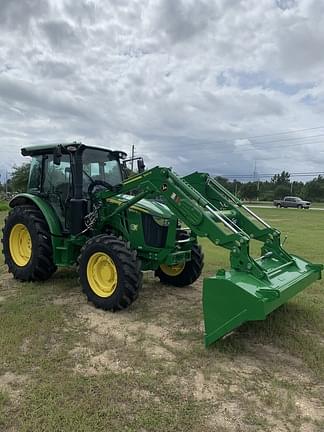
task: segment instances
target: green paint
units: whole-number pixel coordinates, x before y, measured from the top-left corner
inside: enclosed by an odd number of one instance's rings
[[[314,281],[321,278],[322,266],[312,264],[298,257],[291,255],[281,247],[280,232],[267,224],[245,207],[243,203],[207,174],[197,173],[181,178],[167,168],[156,167],[148,171],[127,179],[112,191],[107,189],[96,192],[94,196],[94,202],[98,207],[97,217],[92,229],[81,234],[61,236],[60,222],[53,209],[43,198],[29,194],[21,194],[13,200],[12,205],[19,205],[23,200],[32,201],[43,213],[52,234],[55,263],[60,266],[74,264],[81,248],[88,238],[108,231],[120,236],[130,243],[132,249],[136,250],[142,264],[142,270],[155,270],[162,264],[173,265],[190,260],[192,243],[199,237],[206,237],[216,246],[221,246],[230,252],[231,271],[220,270],[215,277],[204,278],[203,303],[205,326],[205,344],[209,345],[246,321],[253,320],[263,320],[271,312]],[[190,241],[185,242],[177,241],[176,236],[180,221],[191,229]],[[257,260],[250,255],[250,242],[252,238],[260,243],[261,255]],[[158,234],[165,236],[162,248],[153,243],[151,238]],[[43,149],[36,147],[29,149],[29,154],[38,153]]]

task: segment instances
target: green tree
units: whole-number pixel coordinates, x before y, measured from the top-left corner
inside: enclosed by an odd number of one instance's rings
[[[283,171],[279,174],[276,174],[271,178],[271,182],[277,185],[282,185],[289,184],[290,182],[290,176],[289,172],[285,171]]]
[[[315,201],[323,201],[324,199],[324,177],[320,175],[318,177],[306,183],[303,192],[303,196],[307,199]]]
[[[14,166],[13,168],[13,172],[10,181],[11,186],[11,190],[14,192],[22,192],[26,191],[28,180],[30,165],[30,163],[25,163],[20,166]]]
[[[290,188],[289,184],[279,184],[275,186],[274,193],[274,199],[282,199],[286,196],[289,196],[290,194]]]
[[[246,199],[251,200],[256,199],[258,194],[257,187],[257,183],[255,182],[250,182],[242,184],[240,191],[240,195],[242,199]]]

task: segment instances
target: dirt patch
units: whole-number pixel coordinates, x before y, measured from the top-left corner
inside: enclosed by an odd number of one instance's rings
[[[91,348],[87,347],[79,346],[70,351],[70,355],[76,359],[76,365],[73,371],[89,376],[93,376],[102,374],[105,372],[109,371],[117,373],[122,373],[133,372],[132,368],[124,364],[121,360],[117,358],[113,351],[109,351],[107,350],[98,354],[94,352]]]
[[[270,366],[276,378],[281,381],[301,382],[306,385],[312,383],[313,379],[310,374],[305,373],[305,368],[302,360],[296,356],[293,356],[284,352],[279,348],[271,344],[265,345],[259,344],[251,348],[252,353],[255,357],[254,361],[259,363],[263,367]]]
[[[320,421],[324,420],[324,406],[318,400],[312,399],[309,400],[304,397],[299,397],[301,398],[298,398],[295,404],[302,417],[306,417],[311,419],[314,420]]]
[[[32,342],[30,338],[25,338],[22,343],[20,347],[21,352],[24,353],[24,354],[29,352],[32,348]]]
[[[0,390],[5,391],[9,396],[12,401],[13,402],[17,402],[21,396],[23,392],[23,388],[27,381],[27,377],[22,375],[18,375],[11,372],[6,372],[5,374],[1,375],[0,376]]]
[[[198,400],[212,399],[214,397],[214,393],[212,387],[206,383],[204,376],[202,372],[198,371],[195,375],[194,380],[194,391],[193,393],[195,398]]]
[[[111,336],[119,340],[126,345],[137,345],[140,340],[146,340],[148,347],[152,343],[158,345],[162,344],[175,349],[184,349],[186,342],[182,343],[173,339],[169,329],[163,327],[151,322],[143,322],[135,320],[134,314],[128,311],[117,313],[111,313],[95,309],[89,305],[85,305],[79,313],[80,318],[86,321],[89,329],[91,341],[100,340],[100,336],[104,336],[107,338]],[[159,352],[154,349],[153,354]],[[150,348],[148,352],[152,352]]]
[[[86,301],[85,297],[81,294],[76,294],[78,293],[75,294],[67,295],[56,297],[52,299],[52,303],[55,305],[61,306],[68,305],[73,305],[76,303],[81,303],[82,301],[86,302]]]
[[[3,286],[7,287],[8,285],[8,281],[12,281],[13,279],[13,277],[11,273],[9,273],[7,269],[6,269],[2,271],[4,272],[0,272],[1,276],[0,282],[0,286]]]
[[[156,344],[152,344],[145,347],[145,352],[150,356],[153,358],[161,359],[165,361],[172,361],[176,359],[176,356],[166,348],[162,346]]]

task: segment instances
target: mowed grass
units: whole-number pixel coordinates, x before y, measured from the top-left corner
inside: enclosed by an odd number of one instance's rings
[[[0,199],[0,212],[5,211],[7,211],[9,209],[9,205],[7,201],[1,201]]]
[[[150,274],[145,275],[143,288],[138,299],[129,310],[116,314],[99,311],[87,303],[80,289],[74,270],[56,272],[52,280],[42,284],[24,284],[14,281],[7,273],[1,256],[0,318],[0,431],[247,431],[324,431],[324,319],[324,289],[322,281],[315,283],[269,316],[266,321],[247,323],[231,335],[208,349],[204,349],[201,301],[201,281],[190,287],[179,289],[163,286]],[[323,262],[323,213],[280,209],[258,209],[257,213],[288,236],[285,246],[288,250],[315,262]],[[228,253],[202,239],[205,255],[205,274],[209,275],[222,267],[228,267]],[[1,212],[0,218],[2,222],[6,213]]]

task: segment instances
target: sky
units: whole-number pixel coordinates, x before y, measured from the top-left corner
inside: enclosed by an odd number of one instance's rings
[[[197,170],[217,175],[249,175],[256,169],[258,173],[273,173],[286,169],[292,172],[324,172],[324,2],[320,0],[99,0],[1,0],[0,19],[0,174],[22,162],[20,147],[43,143],[80,141],[130,152],[131,145],[135,145],[136,154],[144,156],[148,168],[156,165],[172,167],[181,175]]]

